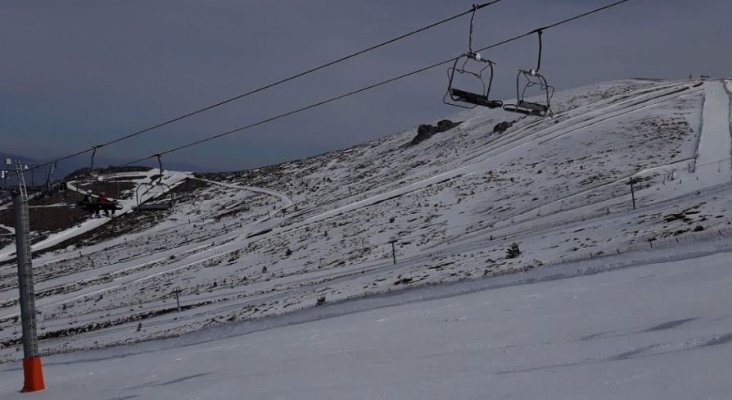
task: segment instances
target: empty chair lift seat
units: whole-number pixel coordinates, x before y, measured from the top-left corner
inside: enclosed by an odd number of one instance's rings
[[[503,106],[503,102],[499,100],[490,100],[487,96],[479,94],[469,92],[454,88],[450,88],[450,94],[452,99],[456,101],[460,101],[481,106],[491,108],[499,108]]]

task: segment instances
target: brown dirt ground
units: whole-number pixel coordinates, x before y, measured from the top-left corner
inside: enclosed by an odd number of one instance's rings
[[[161,211],[157,212],[135,212],[122,215],[94,230],[70,239],[51,248],[45,251],[51,251],[57,249],[64,248],[72,244],[77,244],[90,245],[105,240],[141,230],[151,226],[171,213],[171,211]],[[192,180],[187,180],[176,187],[172,191],[177,202],[186,202],[191,200],[199,189],[203,188],[210,185],[204,182]]]
[[[76,202],[81,200],[82,196],[75,192],[67,190],[58,192],[50,196],[36,199],[29,201],[30,225],[31,231],[48,232],[55,232],[66,229],[84,220],[88,216],[86,212],[75,207]],[[14,227],[14,218],[12,209],[0,210],[0,223],[7,226]]]

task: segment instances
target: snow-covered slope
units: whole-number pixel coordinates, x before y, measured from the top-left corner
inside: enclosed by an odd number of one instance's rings
[[[233,398],[278,399],[563,399],[726,399],[732,390],[728,364],[732,354],[732,323],[729,310],[732,294],[728,260],[732,253],[721,253],[710,256],[624,269],[606,273],[450,296],[455,287],[441,287],[393,296],[339,304],[304,311],[312,321],[271,328],[266,322],[216,328],[198,333],[189,341],[174,339],[44,358],[47,391],[32,394],[34,399],[229,399]],[[0,366],[0,386],[5,400],[28,398],[28,394],[14,393],[21,385],[21,371],[12,364]],[[567,272],[572,266],[545,267],[555,273]],[[413,301],[424,296],[438,296],[433,300]],[[372,310],[354,312],[364,307]]]
[[[556,93],[554,119],[539,119],[479,108],[450,117],[461,125],[411,146],[416,129],[338,152],[250,171],[200,176],[181,183],[182,198],[173,211],[143,220],[129,214],[105,224],[105,235],[87,232],[84,240],[35,257],[41,348],[47,353],[170,337],[212,326],[285,314],[297,315],[323,301],[328,303],[443,283],[469,280],[490,281],[500,276],[584,260],[615,266],[620,256],[655,261],[676,246],[704,243],[727,237],[731,231],[729,207],[731,164],[729,82],[708,82],[622,80]],[[0,359],[18,359],[19,337],[14,266],[6,263],[0,267]],[[506,121],[514,123],[506,132],[493,132],[494,125]],[[507,252],[515,242],[521,254]],[[636,204],[631,200],[631,179]],[[180,296],[180,312],[174,298]]]

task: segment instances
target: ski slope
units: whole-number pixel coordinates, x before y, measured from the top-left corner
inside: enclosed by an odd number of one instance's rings
[[[479,291],[455,296],[432,289],[433,300],[413,301],[405,294],[400,304],[356,312],[359,302],[336,305],[319,313],[341,315],[319,320],[314,311],[310,321],[242,334],[218,327],[195,336],[199,343],[187,344],[170,340],[45,358],[47,390],[32,396],[39,399],[109,398],[204,399],[236,397],[294,399],[435,399],[532,398],[593,399],[722,399],[732,391],[728,365],[732,352],[732,318],[728,305],[732,299],[732,278],[728,269],[729,252],[665,263],[641,265],[604,273]],[[20,372],[14,365],[0,369],[0,388],[20,386]],[[3,399],[20,399],[29,396],[6,390]]]
[[[448,388],[471,387],[464,397],[483,398],[490,382],[508,385],[495,396],[512,398],[512,379],[533,379],[571,399],[588,370],[607,368],[609,382],[634,382],[611,356],[631,352],[649,336],[660,343],[638,351],[642,359],[698,354],[708,347],[691,345],[678,352],[660,352],[666,328],[642,332],[641,325],[698,318],[671,326],[681,340],[694,336],[699,343],[713,343],[728,326],[713,308],[706,315],[701,305],[724,296],[710,286],[728,284],[719,260],[729,251],[732,142],[729,81],[671,81],[619,80],[556,93],[554,120],[522,117],[495,110],[470,110],[450,117],[461,124],[412,147],[416,128],[338,152],[248,171],[180,177],[184,195],[173,210],[145,220],[126,215],[104,223],[105,230],[124,233],[76,243],[34,257],[41,351],[55,360],[87,359],[86,350],[125,345],[87,354],[91,358],[112,358],[82,367],[109,372],[116,357],[129,354],[130,383],[108,398],[151,397],[150,392],[186,398],[226,397],[232,393],[218,387],[233,379],[229,372],[251,366],[242,360],[269,352],[285,358],[237,378],[236,382],[270,375],[300,383],[310,391],[287,393],[264,383],[255,397],[342,397],[347,392],[365,398],[453,397],[437,388],[421,391],[419,384],[445,379]],[[392,311],[404,316],[385,335],[385,356],[404,349],[410,357],[372,358],[363,371],[354,361],[315,346],[306,354],[288,347],[293,338],[308,335],[301,329],[352,333],[327,341],[355,347],[357,355],[370,353],[348,339],[380,337],[360,322],[364,314],[347,315],[360,310],[386,321]],[[20,357],[14,264],[0,264],[0,361],[12,365]],[[479,340],[473,333],[492,328],[487,320],[502,322],[507,328],[490,336],[507,355],[485,354],[492,362],[469,362],[463,369],[466,381],[437,367],[455,362],[465,351],[430,353],[431,343],[447,348]],[[687,293],[672,280],[695,265],[711,269],[691,286],[704,293],[697,308],[682,313],[685,296],[661,304],[667,293]],[[337,371],[361,371],[369,377],[380,364],[409,377],[402,381],[375,374],[385,392],[359,382],[317,385],[318,377],[338,376]],[[454,306],[476,315],[486,310],[486,320],[462,329],[434,328],[427,310],[461,321],[446,305],[468,297],[476,306]],[[138,366],[162,367],[144,354],[149,351],[186,358],[189,350],[203,358],[160,373]],[[577,304],[549,294],[580,282],[600,298],[587,298]],[[657,270],[657,290],[640,291],[653,278],[636,279],[635,272]],[[526,327],[526,352],[512,348],[513,331],[521,332]],[[610,314],[596,312],[612,296],[619,297]],[[549,349],[579,353],[551,362]],[[615,336],[583,331],[583,318],[593,330],[626,332]],[[494,125],[508,120],[513,125],[503,134],[492,132]],[[653,387],[653,382],[638,378],[638,394]],[[521,254],[513,259],[506,254],[513,242],[520,246]],[[421,371],[423,361],[435,358],[435,370]],[[565,310],[579,316],[573,326],[564,317]],[[505,299],[505,315],[490,308]],[[547,343],[534,318],[547,325]],[[537,391],[516,392],[526,399],[545,392]],[[604,397],[579,390],[575,398]],[[326,371],[304,365],[325,365],[338,358]],[[173,292],[179,291],[182,311],[178,311]],[[648,315],[636,304],[654,304]],[[563,377],[557,383],[545,378],[548,373]],[[596,334],[598,340],[572,340]],[[211,350],[200,340],[218,343]],[[293,358],[276,350],[290,348]],[[663,373],[687,373],[680,367]],[[272,341],[248,343],[269,336]],[[318,322],[321,315],[338,317]],[[416,342],[403,341],[404,332]]]

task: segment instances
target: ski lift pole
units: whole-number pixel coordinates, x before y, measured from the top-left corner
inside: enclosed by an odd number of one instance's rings
[[[470,21],[469,40],[468,46],[470,55],[474,55],[477,54],[473,51],[472,42],[474,27],[474,19],[477,11],[479,7],[477,4],[474,4],[472,8],[472,13]]]
[[[632,201],[633,208],[635,211],[636,207],[636,201],[634,191],[634,185],[636,182],[634,178],[632,176],[630,179],[629,185],[630,185]]]
[[[537,33],[539,46],[538,49],[538,56],[536,69],[534,70],[532,75],[534,75],[540,71],[542,59],[543,47],[543,29],[538,29],[534,32]]]
[[[22,392],[33,392],[45,389],[41,359],[39,355],[37,343],[36,316],[34,298],[34,284],[32,266],[32,256],[30,244],[30,229],[29,222],[28,199],[24,178],[22,172],[22,163],[16,160],[16,169],[18,173],[18,190],[13,193],[13,205],[15,221],[16,251],[18,270],[19,292],[19,300],[21,311],[22,337],[24,356],[23,362],[24,380]]]
[[[395,248],[395,244],[397,241],[398,240],[394,239],[389,242],[391,244],[392,252],[393,263],[394,265],[397,263],[396,256]]]
[[[161,158],[161,154],[156,154],[155,156],[157,159],[159,167],[159,174],[158,178],[159,182],[162,182],[163,176],[163,170]]]
[[[94,169],[95,157],[97,150],[97,149],[101,147],[100,145],[96,145],[92,147],[92,151],[90,169],[90,175],[93,173]]]
[[[56,164],[54,161],[49,167],[48,172],[46,177],[46,181],[45,185],[48,192],[51,192],[52,188],[52,180],[53,174],[56,168]]]

